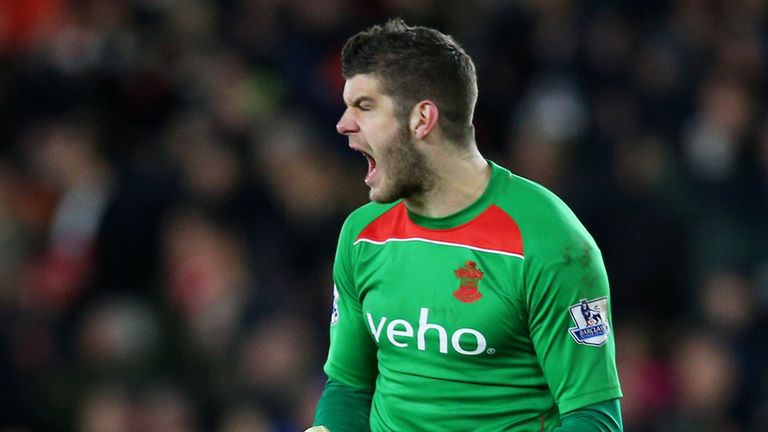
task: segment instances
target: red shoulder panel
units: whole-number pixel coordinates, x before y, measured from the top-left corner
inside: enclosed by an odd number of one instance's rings
[[[356,242],[367,242],[377,244],[382,244],[394,241],[420,241],[464,247],[491,252],[523,257],[523,244],[520,230],[516,222],[509,215],[496,205],[492,204],[479,215],[467,223],[451,229],[430,229],[422,227],[412,222],[408,215],[405,204],[401,202],[369,224],[357,237]]]

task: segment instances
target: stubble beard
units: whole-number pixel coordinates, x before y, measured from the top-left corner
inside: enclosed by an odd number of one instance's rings
[[[424,154],[418,151],[408,128],[403,126],[393,139],[392,145],[387,147],[380,157],[386,170],[386,184],[382,185],[382,189],[375,194],[372,189],[370,195],[371,200],[380,203],[390,203],[402,198],[406,199],[420,196],[433,189],[435,182],[435,176],[431,170]]]

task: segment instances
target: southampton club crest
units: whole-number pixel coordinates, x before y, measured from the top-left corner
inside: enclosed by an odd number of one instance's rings
[[[469,260],[466,262],[464,267],[457,268],[454,272],[455,276],[460,280],[460,287],[453,292],[454,297],[460,301],[467,303],[471,303],[480,299],[482,295],[478,290],[479,281],[484,277],[484,272],[478,268],[476,262]]]
[[[607,341],[610,328],[605,316],[607,309],[608,301],[607,297],[603,297],[592,300],[581,299],[579,304],[572,305],[569,309],[570,315],[577,327],[568,329],[570,333],[576,342],[583,345],[594,346],[601,346]]]

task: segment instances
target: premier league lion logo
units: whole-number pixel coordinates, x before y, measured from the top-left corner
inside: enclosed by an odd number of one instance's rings
[[[581,303],[581,313],[588,325],[592,326],[602,321],[599,305],[595,305],[594,309],[590,308],[589,303],[584,299],[582,299],[580,305]]]

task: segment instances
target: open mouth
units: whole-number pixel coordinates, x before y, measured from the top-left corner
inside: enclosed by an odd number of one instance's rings
[[[368,170],[366,176],[364,180],[367,185],[370,182],[376,172],[376,160],[368,153],[361,150],[357,150],[364,155],[368,163]]]

